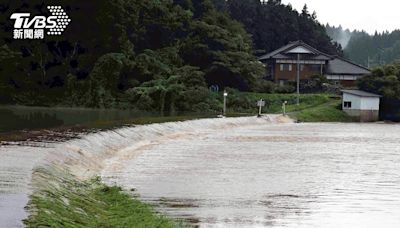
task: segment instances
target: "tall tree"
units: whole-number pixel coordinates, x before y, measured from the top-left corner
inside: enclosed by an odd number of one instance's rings
[[[228,0],[227,3],[232,17],[244,24],[246,29],[252,36],[255,48],[260,53],[270,52],[292,41],[301,40],[329,54],[335,54],[342,55],[341,46],[337,43],[332,41],[327,35],[324,27],[317,20],[316,13],[310,14],[306,5],[300,14],[293,9],[291,5],[285,5],[276,0],[270,0],[263,4],[258,0]]]

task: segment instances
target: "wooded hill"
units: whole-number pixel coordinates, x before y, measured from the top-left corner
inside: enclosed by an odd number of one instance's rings
[[[327,34],[324,26],[318,22],[316,12],[310,13],[306,4],[300,13],[293,9],[291,5],[283,5],[280,0],[271,0],[267,1],[263,4],[258,0],[227,0],[227,10],[233,18],[244,24],[247,31],[252,35],[255,49],[261,52],[270,52],[279,48],[293,41],[301,40],[325,53],[333,55],[342,55],[342,48],[340,44],[336,42],[332,42],[332,40]]]
[[[363,31],[350,31],[341,27],[329,26],[329,23],[326,27],[328,35],[334,40],[341,43],[344,49],[345,56],[356,63],[366,66],[375,67],[393,63],[400,60],[400,30],[396,30],[392,32],[375,33],[373,36]]]
[[[309,14],[306,7],[301,14],[275,0],[271,0],[262,5],[259,0],[193,0],[106,0],[90,1],[66,0],[58,1],[57,5],[62,5],[72,20],[65,32],[60,36],[48,36],[43,40],[12,40],[13,21],[8,18],[15,12],[29,12],[35,15],[48,15],[47,6],[40,0],[0,2],[0,102],[30,105],[55,105],[72,106],[132,108],[173,114],[176,110],[183,111],[203,111],[219,109],[219,103],[207,87],[218,84],[220,88],[230,87],[245,91],[260,91],[261,79],[264,75],[264,66],[257,61],[256,53],[270,51],[292,41],[300,39],[330,54],[341,53],[341,48],[331,42],[324,29],[317,21],[315,14]]]

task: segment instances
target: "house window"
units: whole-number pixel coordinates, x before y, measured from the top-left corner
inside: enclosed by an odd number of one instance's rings
[[[280,64],[280,71],[292,71],[292,64]]]
[[[312,65],[311,66],[311,70],[314,72],[320,72],[321,70],[321,65],[314,64]]]
[[[305,67],[304,63],[303,65],[302,63],[300,66],[300,71],[304,71]]]
[[[350,109],[352,106],[352,102],[345,101],[344,104],[344,108],[346,108]]]

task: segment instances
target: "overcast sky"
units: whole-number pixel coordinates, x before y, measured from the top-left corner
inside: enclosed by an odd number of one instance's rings
[[[386,31],[386,30],[391,31],[395,29],[400,29],[400,3],[396,0],[282,0],[282,2],[286,4],[291,3],[294,8],[301,12],[304,5],[306,3],[311,14],[315,9],[319,21],[324,24],[328,23],[336,26],[341,25],[345,28],[353,29],[364,30],[370,33]]]

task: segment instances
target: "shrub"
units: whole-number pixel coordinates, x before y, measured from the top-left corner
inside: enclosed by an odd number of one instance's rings
[[[273,81],[260,80],[256,85],[254,89],[255,92],[262,93],[274,93],[277,87],[276,83],[272,82]]]
[[[291,85],[281,85],[277,87],[275,91],[276,93],[289,94],[295,92],[296,90],[295,86]]]

